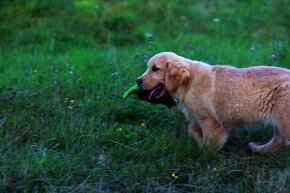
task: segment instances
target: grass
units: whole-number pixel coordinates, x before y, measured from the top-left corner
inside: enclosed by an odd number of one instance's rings
[[[5,0],[0,2],[0,70],[1,74],[0,89],[0,192],[289,192],[290,172],[290,150],[287,148],[275,155],[262,155],[251,153],[246,145],[251,141],[267,142],[272,136],[272,129],[266,125],[253,129],[240,129],[231,131],[229,141],[221,152],[214,152],[207,149],[201,149],[187,136],[186,121],[181,113],[175,108],[169,109],[164,106],[147,104],[131,97],[124,101],[120,98],[124,92],[146,68],[145,62],[154,54],[163,51],[173,51],[183,56],[213,64],[223,64],[241,67],[257,65],[268,65],[289,67],[289,10],[288,1],[246,1],[242,2],[230,1],[195,1],[184,1],[184,5],[175,1],[97,1],[92,0],[72,1],[37,1]],[[153,34],[153,38],[146,38],[145,33]]]

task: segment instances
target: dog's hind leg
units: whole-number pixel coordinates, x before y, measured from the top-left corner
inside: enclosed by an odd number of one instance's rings
[[[273,136],[271,140],[266,144],[262,145],[258,145],[254,143],[253,142],[249,143],[249,146],[253,151],[263,153],[273,153],[278,151],[284,147],[290,144],[289,142],[290,136],[290,100],[289,102],[290,92],[289,94],[282,96],[285,98],[280,98],[277,102],[277,104],[272,110],[273,117],[272,122],[274,123],[275,131]]]
[[[249,147],[250,147],[252,151],[260,153],[272,153],[276,152],[280,150],[284,147],[290,144],[287,138],[281,134],[279,130],[276,128],[275,127],[275,131],[273,136],[271,140],[267,143],[263,145],[257,145],[257,144],[253,142],[249,143]]]

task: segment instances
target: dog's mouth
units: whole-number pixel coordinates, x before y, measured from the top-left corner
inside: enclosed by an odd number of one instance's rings
[[[148,100],[155,99],[158,95],[159,97],[159,95],[163,89],[164,87],[165,86],[161,83],[160,83],[157,85],[152,89],[148,90],[150,94],[149,95]]]

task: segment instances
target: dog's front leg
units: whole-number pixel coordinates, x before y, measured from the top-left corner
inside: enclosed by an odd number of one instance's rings
[[[220,150],[223,146],[226,141],[226,130],[218,121],[211,117],[209,117],[201,121],[201,125],[204,143],[210,148],[216,150]]]
[[[188,126],[188,134],[192,137],[193,137],[195,141],[196,141],[199,146],[201,146],[202,142],[202,140],[203,136],[201,127],[194,121],[191,121]]]

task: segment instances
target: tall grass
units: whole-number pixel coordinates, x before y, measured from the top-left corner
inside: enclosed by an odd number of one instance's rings
[[[289,10],[288,1],[194,1],[177,2],[173,1],[99,1],[95,0],[69,1],[37,1],[5,0],[0,2],[0,70],[1,74],[0,89],[0,192],[289,192],[290,164],[289,147],[275,155],[260,155],[251,153],[247,147],[248,142],[253,141],[265,142],[272,137],[272,127],[264,126],[254,129],[236,130],[230,131],[230,139],[221,152],[215,152],[205,149],[201,149],[187,136],[186,121],[176,108],[169,109],[165,106],[148,104],[131,97],[125,101],[120,98],[122,94],[146,68],[146,61],[154,54],[163,51],[172,51],[189,58],[206,62],[210,64],[223,64],[241,67],[256,65],[269,65],[289,67]],[[145,33],[153,34],[153,38],[145,37]]]

